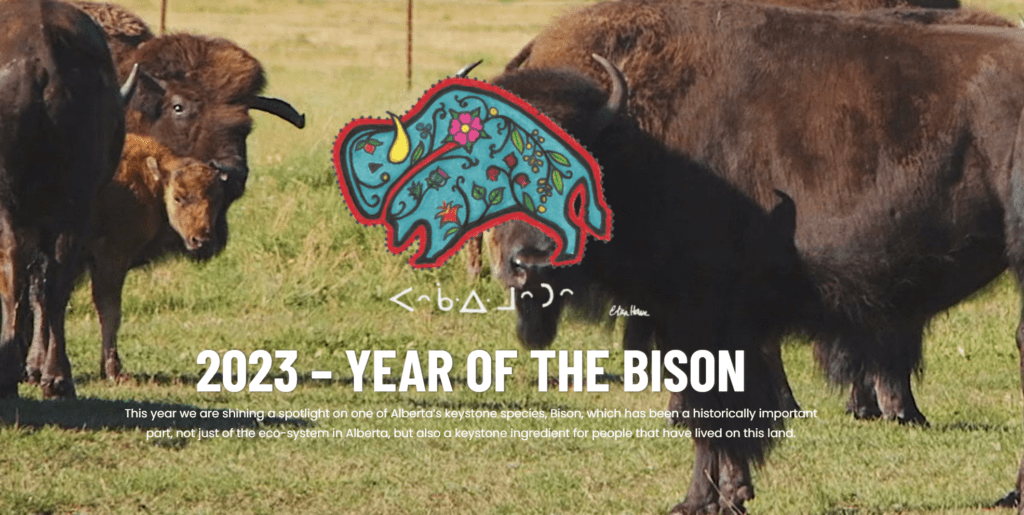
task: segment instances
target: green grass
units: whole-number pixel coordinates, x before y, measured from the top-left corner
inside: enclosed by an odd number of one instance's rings
[[[435,298],[437,282],[448,297],[464,299],[472,289],[496,304],[508,295],[488,277],[468,281],[462,254],[440,270],[416,271],[384,249],[384,229],[359,227],[343,205],[328,154],[338,130],[353,118],[409,108],[424,89],[472,60],[485,59],[476,76],[492,77],[544,24],[572,5],[557,1],[422,1],[416,2],[413,89],[405,89],[405,1],[170,0],[169,29],[198,31],[231,37],[263,61],[269,75],[267,94],[286,99],[307,115],[307,129],[299,131],[265,114],[255,114],[257,126],[249,141],[252,170],[246,195],[230,211],[232,239],[223,255],[203,266],[176,260],[131,273],[126,287],[120,349],[130,379],[117,386],[98,379],[99,329],[86,284],[73,297],[68,326],[70,354],[81,399],[68,402],[41,401],[38,390],[23,385],[21,401],[0,402],[0,513],[382,513],[664,513],[685,495],[692,464],[692,445],[686,439],[474,439],[457,438],[353,439],[184,438],[177,431],[191,429],[336,430],[571,429],[663,429],[661,419],[503,420],[372,419],[156,421],[126,418],[125,409],[263,410],[435,410],[666,409],[666,393],[626,393],[614,382],[608,393],[538,392],[536,370],[522,349],[505,392],[472,393],[465,385],[464,363],[472,350],[518,349],[511,313],[461,314],[420,305],[410,314],[387,299],[406,288]],[[820,417],[791,423],[796,437],[782,441],[755,477],[758,497],[748,505],[754,513],[786,514],[977,513],[1013,487],[1021,452],[1021,389],[1013,334],[1019,303],[1015,285],[1007,278],[936,320],[929,329],[925,353],[928,371],[915,385],[918,401],[933,426],[912,429],[889,423],[855,421],[843,413],[844,393],[828,387],[817,372],[808,346],[795,342],[784,349],[786,368],[799,401]],[[345,350],[447,350],[453,357],[453,393],[395,393],[353,392]],[[295,349],[302,382],[290,393],[198,393],[195,386],[204,371],[195,358],[203,351]],[[606,328],[566,320],[554,349],[610,349],[606,372],[621,375],[621,326]],[[159,1],[133,0],[126,3],[157,28]],[[311,370],[333,370],[333,381],[309,381]],[[146,438],[153,429],[172,429],[168,437]],[[1000,12],[1011,16],[1019,7],[1000,2]],[[402,359],[391,362],[394,375],[401,373]]]

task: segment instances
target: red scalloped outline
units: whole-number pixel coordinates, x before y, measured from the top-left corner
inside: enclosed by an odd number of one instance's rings
[[[583,216],[588,201],[584,185],[579,183],[567,195],[567,216],[579,229],[578,255],[574,259],[557,261],[565,246],[561,235],[545,223],[524,212],[519,211],[500,216],[467,231],[450,249],[433,260],[422,263],[418,262],[426,248],[421,244],[408,263],[415,269],[433,268],[441,266],[464,246],[469,239],[509,220],[520,220],[538,229],[555,241],[556,247],[551,256],[551,265],[558,266],[578,264],[583,258],[587,233],[604,242],[611,239],[612,213],[603,196],[602,173],[600,167],[591,154],[574,138],[527,102],[501,88],[479,80],[455,77],[440,81],[426,91],[412,108],[399,118],[404,124],[419,114],[438,91],[453,86],[461,86],[480,89],[497,95],[520,108],[535,119],[583,157],[593,178],[596,170],[595,190],[596,202],[606,215],[605,231],[600,234],[593,231]],[[386,208],[403,189],[404,184],[432,161],[431,157],[447,152],[458,144],[450,142],[443,145],[423,158],[392,185],[383,201],[380,215],[375,218],[363,217],[355,206],[353,194],[348,188],[341,163],[341,148],[346,139],[355,129],[368,126],[391,126],[391,120],[372,118],[360,118],[352,121],[339,132],[332,150],[332,158],[342,195],[352,215],[361,223],[368,226],[385,225],[387,234],[386,244],[391,253],[399,254],[407,250],[414,240],[427,241],[426,227],[420,224],[405,239],[393,245],[395,228],[385,222]],[[579,214],[573,211],[572,206],[579,195],[581,201]]]

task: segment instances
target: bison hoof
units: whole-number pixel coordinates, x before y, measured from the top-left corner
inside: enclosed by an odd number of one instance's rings
[[[855,401],[852,397],[847,404],[846,411],[851,414],[857,419],[862,420],[872,420],[882,417],[882,412],[877,404],[862,404]]]
[[[43,379],[41,386],[43,392],[44,398],[51,398],[72,399],[76,397],[76,392],[72,379],[58,377],[58,378]]]
[[[1018,490],[1013,490],[1003,497],[995,502],[994,507],[1001,508],[1015,508],[1019,506],[1020,502],[1020,496]]]
[[[930,423],[928,422],[924,415],[919,412],[908,416],[906,415],[897,415],[896,420],[902,425],[912,425],[924,427],[930,427]]]
[[[108,379],[114,382],[118,382],[121,378],[121,364],[119,359],[115,358],[106,361],[101,367],[100,374],[102,378]]]
[[[36,385],[40,384],[42,375],[41,370],[37,369],[29,369],[26,373],[26,377],[25,381],[29,384]]]

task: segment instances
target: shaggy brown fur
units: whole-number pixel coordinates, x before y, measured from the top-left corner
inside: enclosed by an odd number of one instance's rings
[[[774,201],[773,190],[787,191],[798,205],[797,244],[827,302],[804,317],[804,325],[818,334],[841,368],[831,372],[839,379],[875,378],[879,408],[901,420],[923,419],[910,396],[910,372],[919,363],[922,331],[931,316],[955,304],[999,275],[1008,263],[1024,278],[1024,203],[1019,173],[1024,100],[1024,42],[1018,29],[883,21],[872,14],[819,13],[762,5],[721,2],[636,1],[599,3],[561,18],[535,40],[525,66],[540,68],[573,68],[605,82],[604,72],[592,64],[591,53],[601,53],[622,65],[631,86],[630,111],[644,129],[669,146],[705,162],[736,187],[766,207]],[[1024,322],[1017,343],[1024,350]]]
[[[765,417],[743,419],[690,415],[692,409],[781,409],[772,365],[766,362],[767,352],[790,327],[802,301],[813,303],[813,290],[803,271],[792,240],[796,216],[787,198],[771,216],[701,165],[669,149],[622,117],[602,130],[600,112],[606,96],[595,83],[577,74],[558,70],[525,70],[507,72],[493,82],[527,100],[588,146],[602,165],[604,195],[615,214],[613,240],[588,250],[579,266],[551,267],[548,258],[554,250],[554,242],[532,226],[519,222],[504,223],[492,231],[497,260],[496,276],[515,291],[519,339],[531,348],[549,345],[555,335],[563,302],[558,296],[545,308],[544,282],[556,291],[569,288],[576,293],[566,302],[587,304],[609,298],[619,304],[634,305],[649,312],[652,330],[664,350],[682,350],[688,355],[697,350],[745,351],[747,385],[743,392],[695,392],[692,387],[673,395],[673,409],[681,410],[674,420],[703,431],[723,431],[723,435],[695,437],[696,461],[687,501],[680,507],[716,513],[734,508],[742,513],[744,503],[754,497],[749,465],[762,461],[771,444],[767,431],[781,425],[781,421]],[[534,295],[523,299],[524,290]],[[724,431],[736,431],[731,438]]]
[[[95,21],[99,24],[106,34],[109,47],[113,58],[116,63],[122,62],[125,56],[142,43],[155,37],[149,26],[140,18],[130,11],[119,5],[110,3],[88,2],[76,1],[71,4],[84,11]]]
[[[119,376],[121,362],[117,352],[116,341],[121,315],[121,295],[126,274],[137,263],[159,259],[165,252],[167,238],[178,239],[191,251],[199,251],[203,245],[208,244],[223,202],[223,182],[226,177],[213,167],[190,158],[179,158],[151,138],[128,134],[120,165],[111,183],[102,190],[97,211],[97,226],[89,247],[93,297],[101,324],[103,345],[101,371],[106,377],[115,378]]]
[[[108,49],[101,29],[81,11],[61,2],[46,0],[0,2],[0,115],[0,312],[0,397],[17,396],[17,385],[28,369],[29,378],[40,383],[45,396],[75,397],[70,364],[65,351],[64,315],[80,261],[80,247],[90,228],[95,197],[114,172],[124,136],[124,113]],[[24,346],[31,338],[31,345],[26,358]]]
[[[243,195],[249,171],[247,157],[246,139],[252,128],[250,109],[262,110],[280,117],[301,128],[305,118],[284,101],[259,96],[267,82],[261,65],[251,54],[226,39],[190,34],[173,34],[152,38],[142,19],[117,5],[80,3],[83,9],[99,18],[112,45],[124,40],[121,35],[138,33],[139,37],[117,54],[117,64],[123,77],[127,77],[135,64],[139,64],[140,74],[138,88],[126,114],[126,125],[129,132],[152,137],[170,150],[174,155],[191,157],[205,163],[213,163],[228,175],[224,188],[225,197],[212,239],[197,252],[186,249],[179,239],[168,240],[166,250],[187,253],[194,258],[205,259],[214,256],[226,246],[229,234],[226,212],[231,203]]]
[[[698,63],[687,61],[696,51],[699,59],[713,58],[703,48],[700,29],[687,29],[685,25],[673,25],[671,20],[681,14],[667,14],[663,11],[684,12],[689,2],[627,2],[609,2],[606,8],[585,10],[581,16],[568,15],[527,45],[509,64],[508,68],[570,66],[585,69],[598,80],[604,80],[602,72],[591,63],[588,56],[592,52],[603,53],[625,61],[627,75],[639,82],[631,99],[634,113],[644,126],[656,134],[665,135],[669,130],[662,122],[670,118],[680,95],[665,95],[665,91],[685,92],[704,73]],[[851,347],[833,338],[816,343],[816,353],[833,381],[852,385],[848,409],[861,418],[883,417],[913,423],[926,423],[925,416],[918,409],[910,388],[910,376],[920,363],[920,336],[914,326],[924,324],[920,316],[907,326],[884,331],[886,340],[904,340],[897,347],[906,349],[890,363],[877,363],[875,358],[865,363],[841,349]],[[908,23],[912,25],[976,25],[1000,27],[1014,27],[1008,21],[994,14],[971,10],[936,10],[903,8],[874,10],[860,16],[861,23]],[[650,331],[641,327],[627,327],[627,336],[636,340],[623,342],[626,348],[649,348]],[[875,288],[861,299],[876,299],[887,294],[876,289],[886,287],[859,282],[855,288]],[[873,340],[884,336],[857,329],[847,336],[855,340]],[[610,20],[594,17],[601,9],[605,12],[629,11],[628,15]],[[882,304],[870,309],[855,308],[857,318],[865,313],[880,313]],[[849,292],[851,288],[832,285],[827,290],[834,292]],[[644,70],[633,72],[635,59],[642,59]],[[768,186],[762,186],[761,198],[771,198]],[[743,3],[727,7],[730,12],[741,12]],[[750,14],[773,8],[752,6]],[[849,308],[863,304],[836,302]],[[642,321],[629,320],[628,325],[643,325]],[[619,39],[604,36],[610,31]],[[834,16],[847,16],[837,12]]]

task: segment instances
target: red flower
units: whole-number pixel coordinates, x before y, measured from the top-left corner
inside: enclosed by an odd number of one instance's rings
[[[487,169],[486,174],[487,178],[491,181],[496,181],[498,177],[502,170],[496,167],[492,166]]]
[[[514,178],[514,182],[521,187],[525,187],[530,184],[530,181],[526,174],[521,173]]]
[[[377,147],[370,143],[368,143],[362,148],[368,153],[373,154],[376,148]]]
[[[446,201],[442,201],[442,206],[438,208],[440,212],[434,218],[441,218],[441,226],[442,226],[450,222],[459,225],[458,214],[458,209],[462,206],[453,204],[449,205]]]
[[[517,157],[512,153],[511,153],[506,156],[503,159],[505,163],[508,167],[510,171],[513,170],[518,163]]]

